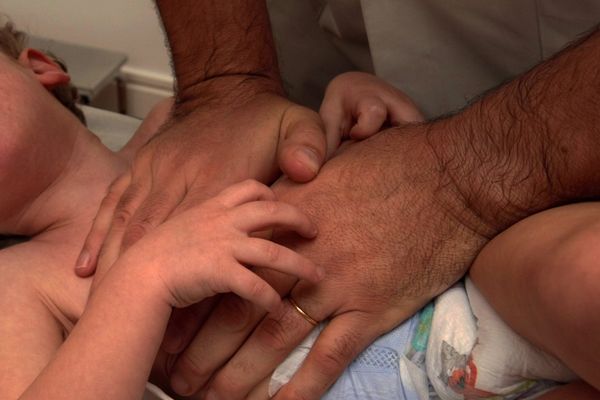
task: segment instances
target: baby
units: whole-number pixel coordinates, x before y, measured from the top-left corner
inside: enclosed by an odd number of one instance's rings
[[[288,229],[310,239],[317,234],[317,229],[305,215],[294,207],[277,201],[271,189],[252,180],[228,188],[210,200],[169,220],[128,250],[108,272],[88,300],[90,281],[76,278],[71,270],[100,202],[111,182],[125,170],[126,158],[110,151],[51,95],[51,91],[68,84],[69,76],[53,59],[34,49],[21,49],[13,56],[3,48],[0,60],[0,184],[4,191],[0,199],[0,234],[23,235],[31,240],[0,250],[0,308],[5,311],[0,314],[0,399],[84,399],[89,398],[132,399],[141,398],[173,307],[184,307],[219,293],[233,292],[276,313],[281,300],[276,292],[249,269],[247,265],[267,267],[317,283],[323,276],[322,269],[290,250],[252,234],[273,227]],[[335,81],[328,92],[322,111],[326,129],[359,139],[376,132],[385,124],[399,124],[419,117],[418,111],[398,91],[367,75],[345,75]],[[5,25],[0,37],[16,35],[11,26]],[[428,319],[426,310],[418,315],[419,321]],[[416,355],[424,353],[422,347],[414,347]],[[414,318],[407,323],[415,326]]]
[[[159,123],[146,123],[121,153],[112,153],[85,127],[65,68],[53,58],[37,50],[24,47],[25,37],[8,23],[0,28],[0,183],[4,191],[0,199],[0,235],[18,235],[31,239],[0,250],[0,307],[6,311],[0,314],[0,399],[100,398],[123,399],[141,398],[173,307],[184,307],[220,293],[233,292],[273,312],[278,310],[281,299],[275,290],[253,273],[246,265],[268,267],[315,283],[323,277],[323,270],[293,251],[251,234],[274,227],[291,230],[307,238],[317,235],[316,227],[295,207],[278,202],[270,188],[253,181],[242,182],[227,189],[202,205],[171,219],[122,256],[106,275],[89,299],[90,281],[77,278],[71,268],[100,203],[110,185],[126,168],[128,155],[148,139]],[[71,93],[67,105],[59,94]]]
[[[4,190],[0,200],[0,233],[31,237],[29,241],[0,250],[0,306],[4,310],[0,317],[0,399],[100,398],[121,399],[141,398],[173,307],[183,307],[219,293],[232,292],[275,312],[281,300],[275,290],[244,265],[252,265],[271,268],[314,282],[322,278],[322,270],[289,249],[249,234],[276,226],[295,231],[307,238],[316,236],[316,227],[296,208],[276,201],[271,189],[252,180],[231,187],[204,204],[171,220],[155,231],[117,262],[88,300],[90,281],[77,278],[71,268],[101,200],[111,182],[125,170],[127,160],[110,151],[66,108],[50,92],[69,83],[69,77],[60,65],[41,51],[25,48],[10,53],[21,45],[21,35],[9,23],[0,30],[7,43],[0,55],[0,185]]]

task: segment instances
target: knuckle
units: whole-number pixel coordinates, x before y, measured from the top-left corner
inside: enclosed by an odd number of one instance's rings
[[[267,258],[267,261],[272,264],[276,263],[281,259],[282,253],[281,249],[276,245],[271,243],[266,243],[264,246],[263,250]]]
[[[123,191],[121,187],[123,185],[131,179],[131,174],[127,173],[116,179],[111,183],[107,189],[107,192],[105,198],[109,198],[114,200],[115,202],[119,200]]]
[[[111,207],[114,205],[118,204],[119,200],[120,200],[121,194],[115,189],[111,187],[106,194],[103,200],[102,199],[101,207]]]
[[[252,304],[245,300],[237,296],[226,296],[221,301],[218,307],[217,312],[218,317],[216,319],[217,323],[228,331],[231,332],[240,332],[249,330],[253,327],[254,317],[254,308]]]
[[[156,227],[162,222],[165,215],[170,211],[172,202],[170,196],[166,195],[157,195],[152,197],[151,201],[147,201],[142,204],[135,216],[135,220],[132,224],[140,225],[146,232]]]
[[[316,397],[313,397],[306,393],[304,389],[294,387],[289,389],[285,391],[281,391],[281,393],[280,397],[285,400],[312,400]]]
[[[251,282],[248,290],[251,297],[252,298],[261,298],[267,293],[269,288],[267,284],[263,281],[262,280],[259,280]]]
[[[185,352],[179,356],[174,367],[174,371],[178,372],[187,377],[193,378],[194,379],[189,381],[199,382],[210,374],[210,372],[207,367],[208,366],[203,365],[199,358],[198,358],[191,352]]]
[[[120,197],[118,201],[115,213],[115,221],[127,222],[133,215],[134,211],[134,204],[136,200],[140,195],[142,191],[141,186],[137,184],[133,183]]]
[[[244,384],[243,380],[239,379],[235,379],[240,375],[230,376],[225,369],[214,378],[210,384],[210,389],[219,395],[219,398],[232,399],[230,400],[244,398],[247,393],[247,389]],[[239,361],[233,361],[230,366],[234,368],[238,374],[241,373],[245,375],[253,373],[254,366],[247,363],[243,363]]]
[[[387,113],[387,109],[386,108],[381,102],[377,101],[377,102],[373,101],[368,103],[365,107],[365,111],[369,114],[378,117],[382,117],[380,118],[386,117]]]
[[[361,349],[359,347],[359,342],[357,334],[353,332],[348,332],[336,338],[333,346],[327,350],[327,351],[315,354],[316,361],[321,367],[322,373],[327,376],[336,376],[339,374]]]
[[[295,132],[297,133],[298,137],[298,143],[311,148],[318,158],[322,158],[323,154],[322,147],[325,143],[324,129],[320,122],[307,122],[301,125],[298,125]]]
[[[174,202],[174,198],[169,193],[165,191],[166,192],[159,192],[152,195],[151,199],[150,199],[142,204],[140,211],[145,217],[147,220],[152,221],[154,215],[161,215],[170,210]]]
[[[288,332],[292,332],[296,330],[290,329],[286,326],[292,321],[284,317],[282,320],[278,320],[269,316],[264,319],[262,324],[256,332],[258,342],[264,347],[278,353],[287,351],[293,343],[291,343],[291,339],[288,335]]]
[[[129,225],[123,237],[122,244],[124,248],[129,247],[134,244],[147,234],[151,228],[146,222],[142,221],[135,221]]]
[[[133,216],[132,212],[125,208],[120,208],[115,211],[115,213],[113,219],[113,224],[115,228],[124,228],[132,217]]]
[[[263,212],[267,215],[277,215],[281,209],[281,208],[280,204],[274,201],[266,201],[264,202],[263,203]]]
[[[143,209],[141,213],[138,213],[136,218],[137,222],[134,223],[143,227],[147,230],[149,230],[157,226],[160,222],[160,218],[158,214],[151,211],[147,209]]]
[[[246,189],[246,190],[254,192],[259,191],[265,187],[261,183],[254,179],[246,179],[242,184],[242,188]]]
[[[122,195],[119,202],[118,207],[121,208],[127,208],[131,207],[131,205],[140,194],[142,191],[142,185],[136,183],[132,183],[129,187]]]

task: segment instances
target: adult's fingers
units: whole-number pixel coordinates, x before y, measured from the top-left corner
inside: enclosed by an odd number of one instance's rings
[[[91,229],[87,236],[75,266],[75,273],[81,277],[86,277],[91,275],[95,272],[97,263],[98,256],[111,225],[111,222],[113,218],[114,212],[123,194],[131,182],[131,175],[126,173],[113,182],[109,188],[108,192],[102,201],[98,212],[95,218]]]
[[[97,257],[96,268],[94,278],[92,282],[90,291],[93,292],[101,283],[105,275],[116,261],[121,253],[121,246],[126,226],[125,224],[131,214],[125,209],[120,210],[120,205],[124,203],[126,207],[135,207],[134,202],[142,200],[142,195],[137,199],[134,197],[130,197],[129,191],[133,189],[137,190],[136,186],[130,186],[124,193],[121,198],[113,216],[111,227],[103,242],[99,253]],[[133,196],[137,195],[134,192]]]
[[[267,377],[258,385],[247,395],[246,400],[268,400],[270,397],[268,391],[269,389],[270,377]]]
[[[284,306],[282,312],[267,315],[256,328],[252,334],[229,362],[214,376],[209,385],[207,393],[213,393],[217,398],[226,399],[238,399],[243,398],[257,385],[266,378],[307,335],[315,327],[309,322],[303,318],[289,301],[284,301]],[[300,304],[302,308],[314,318],[320,319],[327,316],[327,312],[318,313]]]
[[[321,119],[317,113],[307,108],[295,105],[291,105],[285,112],[281,124],[277,158],[280,169],[291,179],[297,182],[308,182],[316,176],[321,166],[325,162],[329,145]]]
[[[320,399],[327,390],[337,379],[354,358],[371,343],[376,339],[380,332],[367,315],[359,312],[351,312],[334,317],[321,333],[305,360],[289,382],[281,388],[275,397],[277,399],[295,398],[308,400],[313,399]]]
[[[175,362],[171,376],[171,388],[180,395],[190,395],[198,392],[209,380],[214,372],[224,364],[244,341],[254,327],[266,313],[262,308],[236,295],[230,294],[224,294],[206,322],[200,329],[184,351]]]
[[[221,299],[205,323],[201,328],[193,340],[175,362],[171,376],[171,382],[174,390],[181,395],[196,393],[206,384],[214,372],[227,362],[257,325],[266,313],[265,310],[246,300],[231,294],[225,294]],[[280,295],[286,295],[296,282],[295,277],[279,273],[275,271],[255,267],[254,271],[271,283]]]
[[[150,178],[144,175],[140,178],[133,174],[129,185],[120,198],[114,211],[109,231],[104,240],[97,258],[97,264],[95,276],[91,288],[92,291],[99,286],[105,274],[112,266],[121,253],[123,237],[131,219],[135,212],[146,197],[151,188],[151,183]]]
[[[183,351],[186,345],[190,343],[202,324],[207,319],[217,300],[217,297],[211,297],[188,307],[180,309],[174,309],[167,326],[161,347],[164,351],[170,354],[177,354]]]
[[[136,203],[136,208],[129,208],[123,207],[123,210],[128,210],[123,214],[128,216],[133,214],[126,224],[122,237],[120,251],[123,252],[133,245],[149,232],[165,221],[185,196],[185,186],[174,182],[167,185],[159,185],[153,186],[148,195],[143,200]],[[115,215],[119,215],[118,208]]]

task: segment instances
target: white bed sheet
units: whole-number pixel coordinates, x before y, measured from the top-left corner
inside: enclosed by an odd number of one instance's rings
[[[130,139],[141,123],[141,120],[133,117],[117,113],[88,106],[81,106],[87,121],[88,128],[93,132],[100,137],[101,141],[109,148],[114,151],[119,150]]]

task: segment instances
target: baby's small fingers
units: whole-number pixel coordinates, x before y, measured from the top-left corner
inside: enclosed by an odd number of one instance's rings
[[[326,94],[319,111],[319,115],[320,115],[324,125],[327,139],[327,158],[331,157],[331,156],[339,146],[341,139],[347,136],[350,128],[352,115],[347,113],[342,102],[339,94],[333,94],[328,91]]]
[[[231,185],[219,193],[213,200],[218,201],[227,207],[234,207],[249,202],[260,200],[275,200],[275,195],[269,187],[253,179],[247,179],[247,180]]]
[[[249,238],[242,241],[235,247],[233,255],[235,259],[242,263],[258,267],[266,267],[316,283],[320,281],[324,275],[323,269],[317,266],[311,261],[292,250],[283,246],[267,240],[256,238]]]
[[[231,210],[230,214],[233,220],[233,224],[236,228],[245,232],[250,233],[265,230],[269,228],[279,228],[294,231],[306,238],[312,238],[316,236],[317,232],[317,227],[309,218],[306,214],[301,211],[296,207],[286,203],[275,201],[256,201],[239,206]]]
[[[389,114],[388,119],[392,126],[399,126],[405,124],[425,121],[424,120],[424,116],[419,109],[410,98],[400,91],[397,91],[396,95],[386,97],[385,100]]]
[[[358,102],[354,111],[353,112],[357,121],[350,131],[350,137],[353,139],[363,139],[373,135],[379,131],[380,131],[387,118],[387,108],[385,103],[378,97],[365,97]]]
[[[226,279],[225,286],[218,292],[231,292],[263,308],[269,312],[276,312],[280,309],[281,303],[281,298],[277,291],[252,271],[238,264],[234,264],[230,271],[225,271],[224,278]]]

